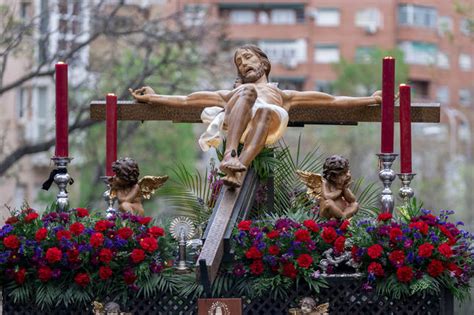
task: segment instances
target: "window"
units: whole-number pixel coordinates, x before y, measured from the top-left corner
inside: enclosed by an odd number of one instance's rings
[[[420,27],[429,28],[436,28],[437,26],[436,19],[437,21],[437,12],[435,8],[415,5],[409,4],[403,4],[398,6],[398,19],[399,25],[406,26]]]
[[[424,42],[408,41],[404,41],[399,43],[399,48],[403,51],[404,55],[405,62],[409,64],[430,65],[435,63],[437,58],[437,46],[434,44]]]
[[[258,44],[259,47],[266,52],[271,62],[276,63],[282,64],[290,68],[295,68],[298,64],[307,62],[307,48],[306,41],[302,39],[294,41],[276,41],[272,40],[264,41],[260,41]]]
[[[449,58],[447,54],[440,51],[438,51],[437,56],[437,66],[442,69],[449,69],[450,65],[449,62]]]
[[[296,24],[296,12],[295,10],[287,9],[275,9],[271,10],[271,23],[274,24]]]
[[[22,1],[20,5],[20,16],[22,20],[28,20],[31,15],[31,11],[30,13],[31,7],[31,3],[26,1]]]
[[[315,49],[314,60],[315,63],[334,63],[339,62],[340,58],[339,46],[335,45],[317,45]]]
[[[453,29],[453,21],[451,17],[446,16],[442,16],[438,18],[438,34],[442,35],[452,33]]]
[[[338,9],[334,8],[321,8],[323,9],[318,9],[316,10],[315,19],[315,23],[317,26],[328,27],[332,27],[339,26],[340,24],[340,13]]]
[[[468,71],[472,69],[472,60],[470,55],[468,54],[460,54],[459,57],[459,66],[461,70],[463,70]]]
[[[459,90],[459,103],[464,106],[470,106],[472,102],[472,95],[470,89],[466,88],[464,88]]]
[[[16,110],[17,118],[21,120],[25,118],[26,114],[28,98],[27,89],[23,88],[19,88],[17,93],[16,104]]]
[[[436,97],[437,101],[443,104],[449,104],[450,98],[449,87],[447,86],[441,86],[437,89],[436,93]]]
[[[430,82],[428,81],[418,80],[414,80],[409,83],[412,88],[413,94],[415,99],[416,98],[427,99],[429,96],[429,90]]]
[[[334,86],[333,81],[320,80],[316,80],[316,84],[315,89],[317,91],[324,92],[322,93],[334,94]]]
[[[207,9],[208,9],[206,5],[194,4],[186,4],[184,8],[184,24],[187,26],[198,26],[203,24],[207,13]]]
[[[357,27],[361,27],[365,29],[371,33],[375,33],[382,25],[382,16],[380,12],[377,8],[368,8],[357,11],[355,17],[355,24]]]
[[[269,24],[270,20],[270,18],[268,12],[264,11],[260,11],[258,15],[258,23],[261,24],[266,25],[264,24]]]
[[[251,10],[232,10],[230,13],[230,19],[231,23],[236,24],[254,24],[256,21],[256,12]]]
[[[43,139],[47,135],[49,127],[48,121],[50,121],[49,108],[49,104],[48,91],[47,87],[39,87],[37,90],[36,125],[36,131],[35,133],[37,137],[37,140]]]
[[[356,48],[355,57],[356,64],[357,63],[370,63],[372,60],[373,54],[375,50],[375,47],[371,46],[362,46]]]
[[[59,23],[58,46],[58,50],[60,54],[64,54],[67,50],[74,49],[76,44],[74,40],[77,40],[78,35],[82,33],[82,11],[81,2],[77,0],[72,1],[68,0],[59,0],[58,4],[59,12]]]
[[[472,19],[464,18],[460,20],[460,29],[461,33],[467,36],[470,36],[474,31],[474,22]]]

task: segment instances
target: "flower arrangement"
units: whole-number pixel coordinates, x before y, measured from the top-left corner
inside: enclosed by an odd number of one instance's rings
[[[34,300],[39,306],[51,306],[62,302],[66,305],[73,303],[86,303],[97,297],[124,297],[129,293],[136,294],[157,284],[156,276],[167,266],[169,248],[163,228],[153,225],[152,218],[132,215],[127,213],[118,214],[115,218],[106,219],[97,213],[91,214],[88,209],[78,208],[62,213],[47,211],[41,216],[33,209],[22,210],[8,219],[0,231],[0,276],[15,303]]]

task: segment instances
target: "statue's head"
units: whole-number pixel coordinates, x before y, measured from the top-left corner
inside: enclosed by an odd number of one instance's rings
[[[125,157],[118,160],[112,163],[112,169],[115,173],[116,177],[123,181],[124,184],[133,185],[138,182],[139,173],[139,169],[138,165],[135,160],[131,158]]]
[[[266,54],[258,47],[254,45],[244,45],[237,49],[234,55],[234,62],[237,68],[238,80],[242,83],[251,83],[255,82],[259,79],[264,75],[268,78],[271,68],[271,64]]]
[[[345,157],[338,155],[332,155],[326,159],[323,168],[323,177],[328,181],[334,184],[343,184],[345,181],[350,180],[351,177],[349,169],[349,161]]]

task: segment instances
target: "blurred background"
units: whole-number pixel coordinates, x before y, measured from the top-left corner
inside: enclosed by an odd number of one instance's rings
[[[0,0],[0,103],[2,107],[0,118],[0,213],[3,219],[26,203],[40,210],[53,201],[56,193],[55,187],[48,192],[39,189],[53,167],[50,159],[54,151],[54,64],[61,60],[69,63],[70,150],[73,161],[69,169],[76,182],[70,189],[71,204],[75,207],[105,208],[101,196],[106,187],[99,178],[105,174],[105,123],[89,120],[89,105],[92,100],[104,100],[107,93],[116,93],[122,100],[131,98],[126,89],[150,85],[159,94],[186,94],[194,91],[232,88],[236,74],[233,63],[233,49],[242,43],[257,44],[267,53],[272,63],[270,81],[278,82],[280,89],[315,90],[337,95],[367,96],[381,88],[381,59],[388,54],[396,58],[396,82],[411,84],[413,103],[439,103],[441,107],[441,124],[413,124],[413,168],[416,176],[412,186],[425,208],[436,210],[449,209],[456,211],[455,218],[464,221],[470,231],[474,231],[474,162],[473,158],[474,90],[474,5],[472,0],[447,1],[443,0],[270,0],[258,1],[236,0],[88,0]],[[142,175],[164,175],[179,162],[191,169],[206,169],[210,155],[200,152],[196,140],[204,126],[153,121],[139,122],[119,121],[118,156],[130,156],[138,160]],[[377,154],[380,146],[380,123],[361,123],[356,126],[308,125],[302,128],[291,128],[284,139],[291,148],[302,134],[303,150],[308,151],[318,146],[325,155],[342,154],[349,158],[353,176],[377,182]],[[159,213],[167,206],[157,198],[145,206],[148,213]],[[462,312],[474,313],[472,306],[465,305]],[[392,187],[396,194],[400,185],[397,179]],[[396,124],[396,152],[398,152],[398,124]]]

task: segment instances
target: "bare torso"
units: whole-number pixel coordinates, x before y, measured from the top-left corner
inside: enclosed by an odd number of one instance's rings
[[[283,108],[288,112],[289,108],[286,108],[283,96],[284,96],[283,91],[274,85],[276,84],[268,83],[259,83],[255,84],[251,83],[246,83],[248,84],[243,84],[239,86],[233,90],[228,93],[229,103],[234,103],[239,97],[241,92],[244,88],[249,87],[253,87],[257,92],[257,98],[267,103],[279,106]]]

